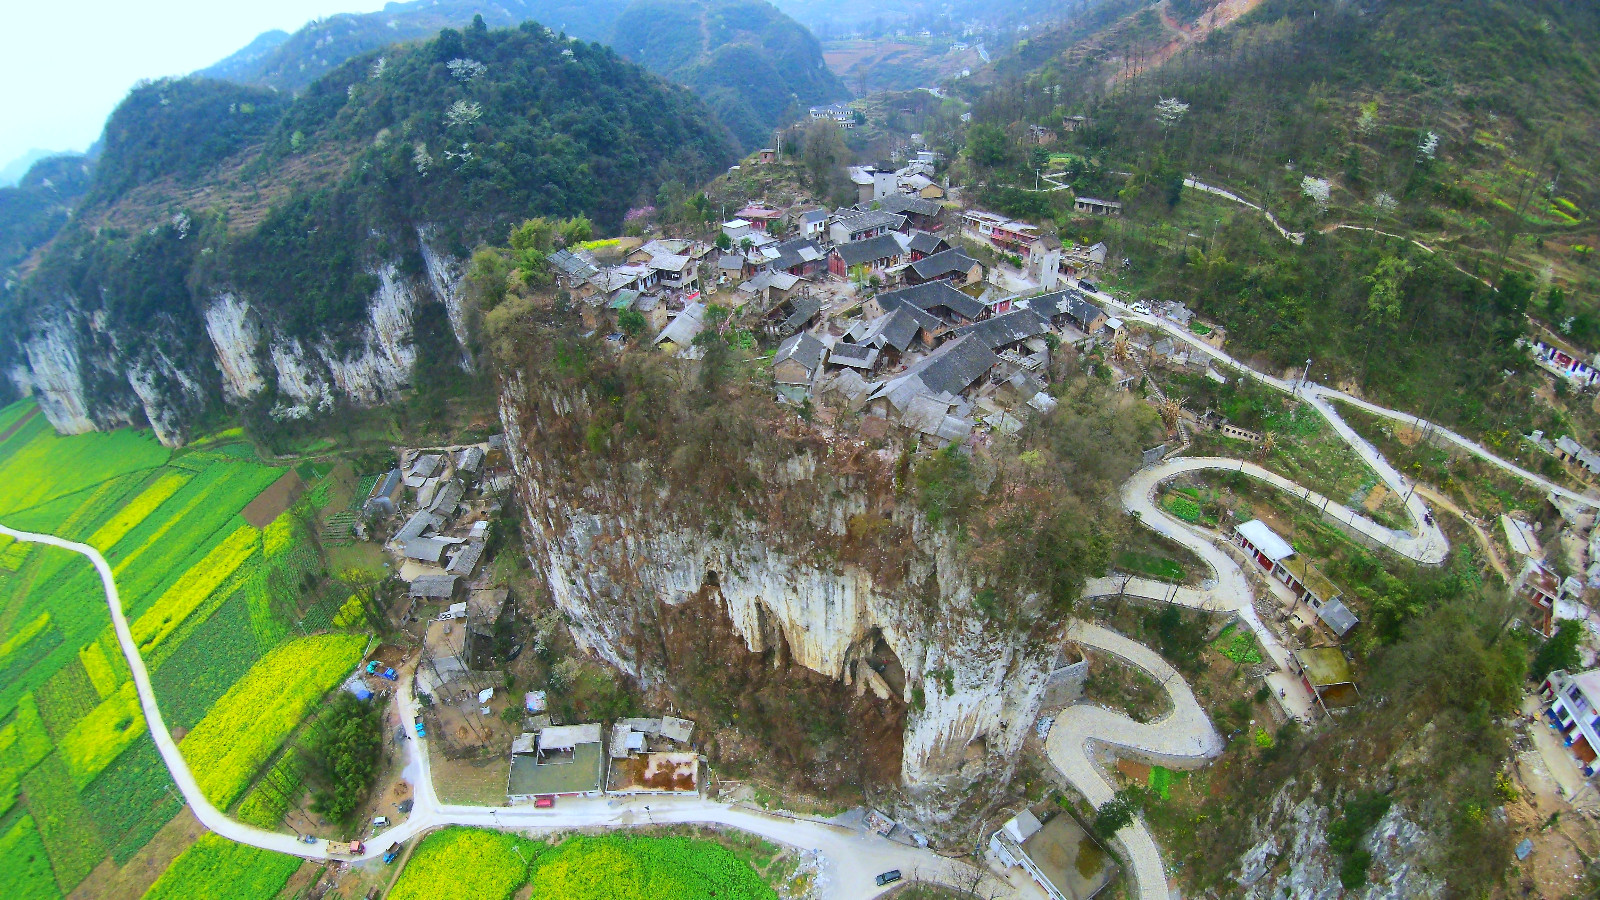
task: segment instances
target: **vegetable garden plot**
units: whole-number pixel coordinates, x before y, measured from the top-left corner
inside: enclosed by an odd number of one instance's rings
[[[57,751],[71,776],[75,788],[84,788],[125,749],[146,732],[146,724],[134,684],[129,680],[67,733],[57,745]]]
[[[301,864],[300,859],[235,843],[212,833],[207,833],[180,855],[143,896],[142,900],[195,900],[199,898],[227,898],[231,900],[270,900],[277,895]]]
[[[163,716],[170,729],[191,729],[201,721],[213,704],[247,673],[262,655],[251,627],[248,605],[242,592],[236,592],[176,647],[151,674],[152,685],[161,705]]]
[[[24,775],[50,753],[52,745],[38,711],[31,697],[25,695],[11,719],[4,727],[0,727],[0,815],[4,814],[15,802]]]
[[[79,795],[117,865],[125,864],[167,823],[183,808],[184,803],[152,739],[145,733],[121,754]]]
[[[52,754],[46,757],[23,778],[22,784],[29,810],[36,823],[58,885],[64,893],[70,893],[106,855],[99,833],[74,788],[70,773],[57,755]]]
[[[33,693],[39,712],[52,739],[58,741],[97,706],[101,698],[90,680],[81,660],[74,658],[61,667],[48,681]]]
[[[54,878],[49,860],[33,819],[24,815],[11,825],[0,837],[0,884],[5,885],[5,896],[11,900],[57,900],[61,895]]]

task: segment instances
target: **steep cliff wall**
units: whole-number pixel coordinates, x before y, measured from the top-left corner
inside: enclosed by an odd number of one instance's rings
[[[674,485],[641,459],[623,466],[603,482],[578,475],[563,436],[590,413],[588,396],[540,384],[532,390],[515,378],[506,387],[501,410],[519,480],[530,554],[580,643],[647,686],[663,681],[655,626],[661,607],[678,607],[708,593],[716,597],[738,636],[751,652],[782,645],[796,664],[848,684],[864,680],[876,691],[888,686],[869,660],[881,638],[905,673],[897,700],[907,705],[898,791],[888,804],[936,835],[991,797],[1009,781],[1022,740],[1039,702],[1054,649],[1049,643],[991,626],[971,602],[978,585],[951,537],[930,527],[916,510],[883,497],[896,456],[887,450],[868,455],[868,467],[840,465],[839,455],[805,444],[775,455],[769,447],[729,448],[761,475],[762,489],[783,506],[730,522],[697,514],[711,499]],[[899,529],[905,535],[894,571],[845,559],[853,534],[867,527]]]
[[[274,314],[234,287],[197,287],[195,292],[205,299],[188,307],[163,309],[158,319],[138,329],[109,327],[98,312],[87,312],[73,296],[61,295],[29,312],[27,334],[19,339],[18,361],[5,373],[20,393],[35,395],[52,426],[67,434],[134,423],[149,424],[163,443],[175,447],[187,440],[189,427],[213,402],[244,403],[268,393],[273,400],[272,415],[279,419],[301,419],[332,410],[337,401],[368,407],[394,401],[410,383],[417,364],[413,320],[418,303],[440,302],[447,308],[458,343],[465,340],[459,286],[464,261],[425,245],[426,271],[422,277],[407,276],[393,263],[382,263],[368,270],[376,284],[361,321],[351,330],[307,339],[285,334],[274,322]],[[186,342],[177,336],[189,332],[203,337]]]

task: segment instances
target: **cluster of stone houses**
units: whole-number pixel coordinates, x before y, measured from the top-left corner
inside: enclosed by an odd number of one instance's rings
[[[715,248],[703,242],[684,239],[655,239],[630,252],[620,263],[602,266],[592,253],[582,250],[558,249],[546,257],[558,287],[585,304],[586,315],[593,317],[602,308],[609,310],[613,316],[630,309],[642,314],[649,328],[658,332],[679,312],[699,299],[701,290],[701,269]]]
[[[1078,349],[1111,336],[1113,320],[1075,288],[1025,298],[983,302],[957,286],[965,274],[900,287],[879,293],[859,305],[859,315],[833,317],[795,332],[780,344],[771,368],[779,392],[793,403],[813,399],[862,414],[862,434],[881,437],[897,426],[931,447],[963,442],[981,431],[1016,432],[1030,414],[1051,410],[1056,403],[1044,388],[1051,351],[1064,345]]]
[[[496,436],[483,443],[435,450],[403,450],[398,467],[378,479],[364,501],[364,512],[378,523],[403,520],[384,545],[395,557],[411,601],[449,606],[462,600],[466,587],[478,575],[486,546],[490,519],[499,509],[498,495],[510,486],[503,436]]]

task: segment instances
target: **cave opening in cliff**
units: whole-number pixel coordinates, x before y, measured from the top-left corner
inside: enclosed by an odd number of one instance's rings
[[[893,788],[899,781],[906,707],[899,693],[884,699],[795,663],[779,628],[768,628],[767,645],[760,653],[751,651],[733,625],[717,586],[710,580],[687,602],[661,609],[659,659],[671,697],[682,711],[704,724],[708,757],[722,776],[751,776],[796,790],[837,800],[857,799],[876,789]],[[885,669],[899,670],[899,662],[886,647]]]

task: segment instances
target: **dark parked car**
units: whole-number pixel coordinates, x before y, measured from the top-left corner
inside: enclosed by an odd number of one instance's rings
[[[887,885],[901,880],[902,876],[900,870],[891,870],[881,874],[876,877],[876,884],[879,886]]]
[[[1098,287],[1094,282],[1087,280],[1080,279],[1078,285],[1081,290],[1088,292],[1098,292]]]

